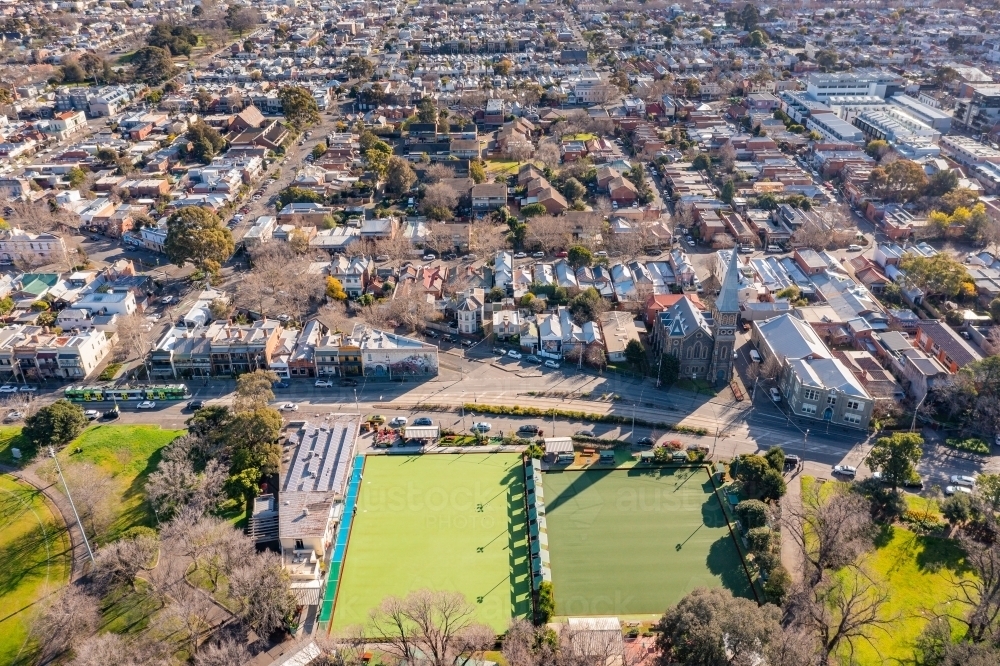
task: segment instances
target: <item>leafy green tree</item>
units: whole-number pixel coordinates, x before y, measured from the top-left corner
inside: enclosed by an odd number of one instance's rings
[[[148,46],[135,51],[130,60],[133,76],[138,81],[149,84],[156,84],[176,75],[179,70],[174,64],[169,51],[165,49],[153,46]]]
[[[905,278],[908,283],[919,288],[928,295],[934,295],[950,298],[957,296],[962,289],[962,284],[968,280],[969,276],[965,266],[946,253],[940,253],[931,257],[926,257],[913,254],[907,254],[899,261],[899,269],[905,274]]]
[[[923,437],[916,433],[893,433],[890,437],[879,437],[868,455],[865,462],[873,470],[881,472],[883,481],[891,486],[894,490],[903,484],[915,474],[917,465],[922,455]]]
[[[387,191],[394,196],[400,196],[409,190],[413,186],[417,179],[416,175],[407,160],[397,156],[393,156],[388,159],[387,176]]]
[[[593,253],[587,248],[583,246],[575,245],[569,248],[567,258],[569,262],[574,268],[578,268],[586,266],[590,266],[593,262]]]
[[[726,203],[732,203],[736,190],[733,180],[729,179],[728,178],[721,189],[720,196],[721,200]]]
[[[71,188],[76,189],[85,181],[87,174],[88,173],[79,167],[73,167],[67,174],[68,181]]]
[[[730,470],[732,475],[741,482],[744,492],[748,497],[766,500],[776,500],[785,494],[787,488],[781,473],[773,469],[767,459],[762,456],[751,454],[742,454],[734,460]]]
[[[762,48],[766,45],[768,41],[765,35],[761,30],[755,30],[750,33],[750,46],[754,48]]]
[[[370,79],[374,72],[374,66],[372,62],[366,58],[355,55],[350,55],[345,63],[344,69],[352,79]]]
[[[225,147],[226,141],[218,131],[203,121],[199,120],[190,126],[185,137],[193,144],[192,155],[195,159],[204,164],[210,163],[217,153]]]
[[[204,208],[189,205],[174,212],[168,219],[164,250],[171,261],[180,267],[189,262],[206,271],[225,262],[233,254],[235,247],[230,230],[225,227],[215,213]]]
[[[543,625],[550,621],[555,611],[554,593],[552,583],[548,581],[545,581],[540,584],[538,593],[539,597],[537,608],[538,624]]]
[[[522,207],[520,212],[524,217],[528,218],[547,214],[547,210],[544,205],[537,203],[533,203]]]
[[[680,375],[680,362],[678,358],[671,354],[662,354],[658,374],[662,386],[667,387],[671,386],[676,383]]]
[[[10,313],[13,309],[15,305],[14,301],[11,297],[7,296],[0,300],[0,315],[6,315]]]
[[[580,325],[592,321],[596,321],[600,314],[606,311],[608,307],[607,303],[598,291],[594,287],[590,287],[572,298],[569,303],[570,312],[575,322]]]
[[[711,165],[711,161],[708,155],[704,153],[699,153],[692,162],[692,168],[697,171],[706,171],[710,169]]]
[[[165,49],[174,57],[190,55],[193,46],[197,45],[198,37],[188,26],[180,25],[172,25],[162,22],[154,25],[147,36],[147,42],[149,46]]]
[[[891,150],[891,146],[885,140],[872,140],[865,146],[865,152],[874,159],[879,160]]]
[[[437,123],[438,112],[437,107],[433,99],[425,97],[419,101],[416,114],[418,122],[423,123]]]
[[[625,350],[625,356],[628,363],[637,368],[641,367],[645,364],[646,356],[645,349],[640,341],[633,339],[627,343]]]
[[[311,154],[314,159],[318,159],[324,156],[327,150],[327,146],[325,142],[320,142],[315,145],[312,150]]]
[[[745,529],[752,529],[766,526],[768,513],[766,505],[759,500],[753,499],[739,502],[734,511]]]
[[[586,188],[575,178],[569,178],[564,182],[562,189],[562,193],[569,202],[573,202],[585,196],[586,192]]]
[[[784,465],[786,456],[781,446],[771,446],[764,455],[770,467],[777,472],[782,473],[784,469]]]
[[[976,490],[980,497],[995,511],[1000,511],[1000,474],[992,473],[978,475],[976,482]]]
[[[88,426],[88,421],[81,407],[64,399],[60,399],[50,405],[42,408],[25,419],[21,435],[36,447],[61,446],[67,444],[77,437]]]
[[[278,93],[282,104],[283,113],[288,123],[297,129],[301,129],[309,125],[319,122],[320,118],[319,109],[316,101],[309,90],[300,86],[283,86]]]
[[[323,196],[312,190],[307,189],[294,186],[289,186],[280,192],[278,196],[278,204],[281,209],[291,203],[323,203]]]
[[[964,523],[971,519],[973,513],[971,500],[967,494],[963,493],[958,493],[944,500],[941,505],[941,512],[945,519],[954,525],[959,525]]]
[[[471,161],[469,168],[469,176],[476,184],[480,184],[486,181],[487,177],[485,169],[482,163],[478,161]]]

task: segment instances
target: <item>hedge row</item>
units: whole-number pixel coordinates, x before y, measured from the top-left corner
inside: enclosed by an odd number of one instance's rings
[[[633,423],[633,417],[629,416],[609,414],[597,414],[578,411],[555,409],[545,409],[534,407],[487,405],[478,403],[466,403],[463,408],[468,412],[506,416],[526,416],[543,418],[555,416],[563,418],[598,423],[604,423],[621,425]],[[635,417],[634,424],[658,429],[703,436],[708,434],[708,430],[704,428],[695,428],[682,425],[663,422],[655,422]]]

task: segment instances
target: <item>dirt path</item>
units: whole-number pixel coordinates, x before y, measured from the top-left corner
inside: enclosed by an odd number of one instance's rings
[[[782,519],[781,562],[796,583],[801,581],[803,573],[802,566],[802,556],[799,549],[799,545],[792,535],[801,529],[797,517],[801,509],[801,482],[802,468],[800,467],[786,478],[787,490],[785,496],[781,499]]]

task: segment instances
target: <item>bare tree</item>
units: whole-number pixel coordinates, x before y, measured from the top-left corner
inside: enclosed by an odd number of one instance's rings
[[[74,645],[74,657],[69,666],[169,666],[172,662],[170,655],[166,653],[163,642],[125,636],[110,632],[93,635]]]
[[[803,489],[801,510],[791,512],[785,526],[799,548],[806,566],[806,579],[810,586],[816,586],[822,581],[826,572],[834,571],[854,562],[873,545],[874,530],[868,503],[863,497],[855,493],[844,491],[835,491],[825,498],[820,494],[821,484],[816,484],[807,489]]]
[[[102,536],[114,520],[117,507],[114,506],[115,484],[110,474],[101,468],[89,463],[82,462],[63,468],[63,475],[72,495],[81,519],[91,538]]]
[[[527,236],[528,244],[548,251],[566,248],[573,243],[572,231],[565,218],[543,215],[529,219],[527,226]]]
[[[135,359],[143,358],[148,350],[150,345],[145,327],[147,323],[139,313],[135,312],[119,317],[116,321],[116,332],[118,336],[118,344],[115,350],[115,357],[120,362]]]
[[[424,170],[423,177],[423,182],[429,185],[439,183],[445,179],[450,179],[455,177],[455,173],[454,169],[439,162],[430,165]]]
[[[494,256],[498,251],[507,247],[507,229],[501,225],[497,225],[485,220],[473,222],[469,232],[470,249],[482,258],[489,258]]]
[[[404,598],[388,597],[370,614],[367,635],[385,648],[386,652],[408,663],[419,653],[433,666],[453,666],[459,654],[464,651],[485,649],[483,638],[488,631],[473,622],[475,608],[461,593],[423,589],[412,592]]]
[[[68,651],[77,640],[94,632],[99,625],[100,617],[97,599],[83,591],[80,587],[70,584],[59,593],[44,608],[32,623],[30,634],[40,648],[35,663],[48,664],[53,662]]]
[[[141,535],[133,538],[122,538],[103,546],[97,551],[93,577],[106,589],[125,584],[133,587],[138,573],[151,567],[154,561],[159,548],[159,537],[148,535]]]
[[[284,569],[279,555],[269,552],[263,552],[243,563],[229,574],[229,596],[238,605],[235,615],[245,627],[254,631],[263,639],[283,624],[284,620],[295,608],[296,602],[289,589],[288,574]]]
[[[314,639],[323,654],[316,666],[359,666],[363,663],[365,654],[368,648],[368,642],[364,635],[362,626],[357,625],[335,634],[327,634],[321,631]]]
[[[172,552],[189,557],[194,563],[196,569],[201,568],[207,555],[213,552],[222,543],[226,543],[233,528],[226,521],[214,516],[206,516],[192,507],[183,507],[171,521],[162,527],[161,536],[165,547]]]
[[[511,140],[508,143],[503,153],[509,158],[519,162],[525,161],[532,157],[534,150],[533,146],[530,141],[526,140],[521,141]]]
[[[421,202],[421,211],[427,212],[434,208],[453,210],[457,204],[458,199],[453,188],[446,184],[441,183],[437,183],[426,187],[424,197]]]
[[[5,204],[7,211],[4,217],[11,227],[16,227],[34,233],[46,232],[51,233],[67,230],[75,231],[76,227],[71,217],[65,210],[45,201],[31,202],[20,202],[12,201]]]
[[[219,582],[223,576],[228,576],[238,567],[255,556],[255,546],[253,540],[237,529],[232,529],[227,532],[220,533],[219,538],[211,543],[207,551],[203,557],[205,570],[212,582],[214,588],[218,590]]]
[[[515,619],[511,623],[503,639],[501,652],[509,666],[536,666],[543,663],[551,663],[555,658],[549,643],[540,639],[539,630],[525,620]]]
[[[966,553],[966,563],[976,575],[964,577],[955,581],[955,600],[959,606],[967,610],[965,616],[953,618],[967,626],[969,639],[978,643],[990,636],[994,636],[1000,623],[1000,545],[996,542],[985,544],[975,540],[966,534],[962,534],[959,539]],[[995,520],[990,511],[980,511],[989,525],[995,529]]]
[[[561,159],[561,153],[559,145],[555,141],[549,140],[545,140],[540,143],[535,153],[535,158],[542,162],[544,166],[555,169],[559,164]]]
[[[727,141],[719,150],[720,165],[723,171],[727,173],[731,173],[735,165],[737,155],[734,147],[731,141]]]
[[[350,333],[355,323],[360,323],[348,314],[347,307],[343,302],[337,301],[330,301],[317,311],[317,317],[321,323],[327,327],[331,332],[341,332]]]
[[[187,652],[192,655],[197,655],[201,642],[212,629],[210,618],[213,606],[205,593],[186,584],[180,583],[172,587],[170,594],[170,602],[162,613],[157,616],[158,621],[162,626],[160,630],[175,634],[187,644]]]
[[[211,644],[203,648],[196,656],[194,662],[196,666],[243,666],[251,661],[253,657],[244,645],[230,638],[223,638],[222,640]]]

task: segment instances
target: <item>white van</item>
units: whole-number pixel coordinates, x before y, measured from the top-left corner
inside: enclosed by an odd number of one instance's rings
[[[760,363],[762,360],[760,354],[755,350],[751,349],[749,352],[749,356],[754,363]]]

